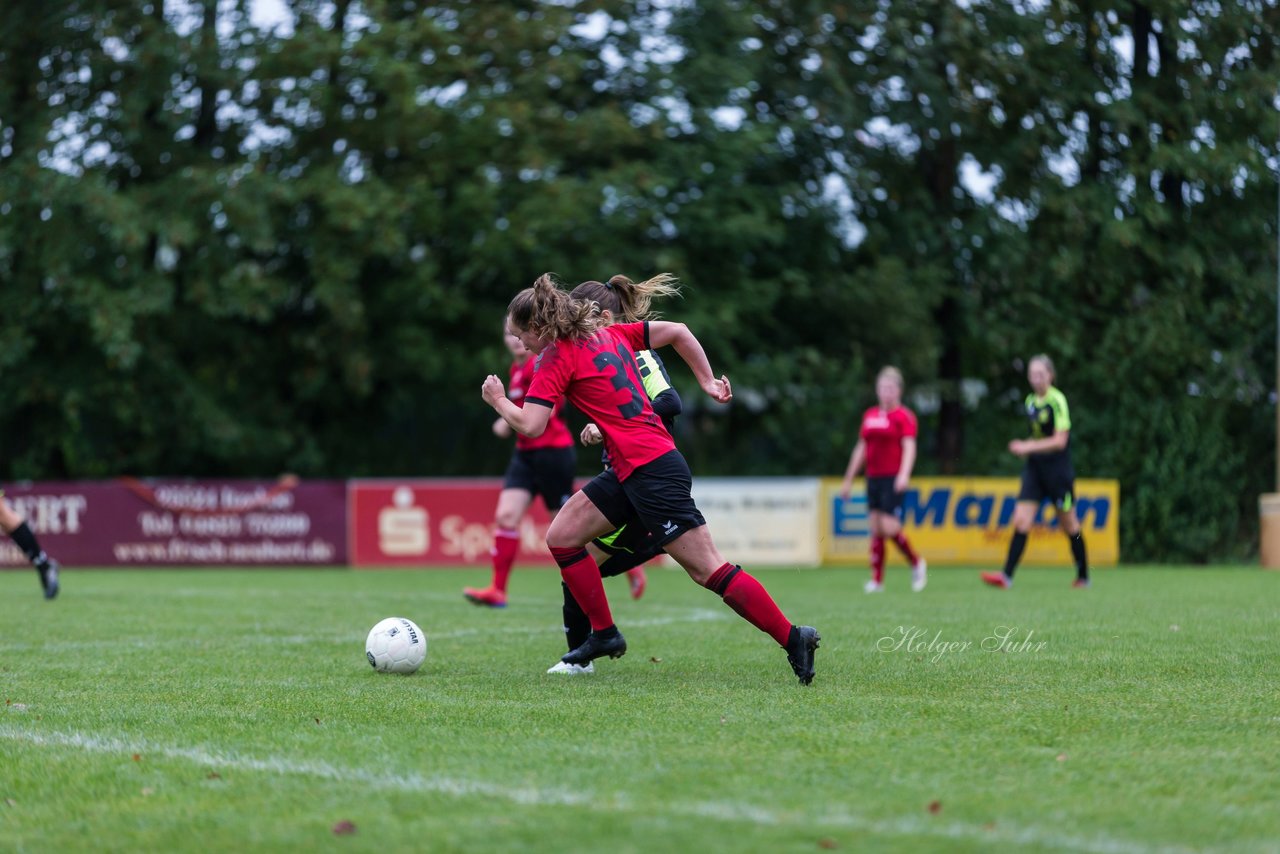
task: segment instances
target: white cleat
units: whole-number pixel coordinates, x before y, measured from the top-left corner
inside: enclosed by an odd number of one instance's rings
[[[864,592],[869,593],[867,594],[882,592],[883,590],[883,584],[869,579],[864,586]]]
[[[546,672],[550,674],[581,675],[590,675],[594,673],[594,666],[593,662],[589,662],[585,665],[572,664],[561,661],[549,668]]]
[[[914,592],[919,592],[923,590],[927,583],[927,563],[923,558],[919,558],[912,568],[912,581],[911,585]]]

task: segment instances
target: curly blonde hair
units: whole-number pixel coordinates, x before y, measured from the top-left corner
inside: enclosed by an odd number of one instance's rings
[[[511,324],[518,329],[532,332],[545,340],[580,340],[591,337],[604,325],[597,305],[593,302],[576,300],[560,287],[553,274],[545,273],[535,281],[534,285],[519,292],[509,305],[508,314]]]

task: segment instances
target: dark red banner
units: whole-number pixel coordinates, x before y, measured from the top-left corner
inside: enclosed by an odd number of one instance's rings
[[[487,562],[492,542],[493,518],[502,482],[498,480],[437,481],[404,479],[350,482],[351,562],[353,566],[454,566]],[[516,560],[521,563],[551,563],[551,557],[545,545],[545,534],[550,518],[540,500],[536,500],[520,524],[521,544]]]
[[[343,565],[347,563],[346,485],[344,481],[251,480],[229,481],[140,480],[122,479],[115,481],[77,481],[6,485],[4,495],[28,521],[46,552],[68,566]],[[26,566],[26,558],[8,538],[0,539],[0,566]]]

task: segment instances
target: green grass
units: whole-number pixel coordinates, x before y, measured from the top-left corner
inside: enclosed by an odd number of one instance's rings
[[[582,679],[544,675],[561,652],[558,579],[547,570],[516,572],[509,609],[485,612],[462,601],[458,590],[485,572],[67,571],[62,599],[45,604],[31,571],[0,576],[0,851],[251,850],[575,851],[1072,850],[1120,853],[1166,850],[1280,851],[1280,575],[1255,569],[1140,569],[1098,571],[1092,591],[1072,591],[1069,570],[1023,570],[1014,591],[985,590],[972,571],[936,569],[927,592],[911,595],[904,570],[890,570],[888,593],[865,596],[862,570],[758,572],[792,619],[817,625],[824,635],[814,685],[798,687],[781,650],[680,574],[653,570],[647,597],[632,603],[621,580],[608,585],[631,652]],[[410,678],[374,673],[363,660],[364,633],[381,617],[414,618],[430,638],[427,662]],[[972,647],[948,652],[877,648],[900,627]],[[1003,625],[1032,647],[995,653],[980,647]],[[333,834],[340,821],[355,823],[354,835]]]

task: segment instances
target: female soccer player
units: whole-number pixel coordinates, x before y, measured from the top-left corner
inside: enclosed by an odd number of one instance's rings
[[[491,550],[492,566],[492,583],[486,588],[464,588],[463,596],[475,604],[496,608],[505,607],[508,580],[520,545],[518,526],[536,496],[540,495],[553,518],[572,492],[575,463],[574,439],[557,406],[544,433],[536,438],[517,435],[516,446],[506,471],[495,514],[494,546]],[[510,381],[509,397],[515,405],[522,406],[534,374],[536,361],[504,321],[504,342],[513,358],[509,373]],[[502,439],[512,433],[507,422],[500,418],[493,423],[493,432]]]
[[[601,656],[619,657],[626,652],[626,641],[614,623],[597,565],[585,548],[591,540],[637,518],[695,581],[719,594],[732,609],[770,636],[786,651],[790,665],[802,684],[810,684],[820,635],[813,627],[792,625],[757,579],[726,561],[714,545],[704,519],[692,499],[690,470],[643,392],[634,352],[672,344],[693,371],[702,389],[715,400],[727,403],[733,396],[727,377],[715,378],[700,342],[684,324],[658,321],[602,326],[597,305],[573,299],[556,285],[550,275],[542,275],[533,287],[520,292],[509,305],[510,324],[527,348],[541,355],[538,369],[522,409],[507,399],[500,378],[491,374],[482,385],[482,396],[518,433],[538,437],[546,427],[553,406],[564,396],[599,426],[612,465],[568,501],[549,527],[546,541],[574,597],[587,613],[593,630],[584,643],[561,660],[582,665]]]
[[[1025,400],[1026,415],[1030,422],[1031,439],[1010,440],[1007,450],[1025,460],[1018,499],[1013,517],[1014,533],[1009,548],[1004,569],[1002,573],[982,573],[981,578],[987,584],[1006,589],[1012,586],[1014,574],[1039,508],[1046,501],[1053,503],[1060,529],[1068,536],[1077,574],[1073,587],[1086,588],[1090,586],[1085,543],[1074,503],[1074,471],[1069,448],[1071,424],[1066,397],[1053,385],[1056,375],[1052,361],[1046,354],[1033,356],[1028,365],[1028,379],[1033,391]]]
[[[11,505],[0,490],[0,530],[4,531],[22,551],[35,568],[40,579],[45,599],[54,599],[60,590],[59,574],[60,567],[57,561],[49,557],[40,546],[36,537],[25,520]]]
[[[572,299],[593,302],[599,307],[602,325],[609,325],[616,321],[635,322],[653,317],[650,307],[653,298],[678,294],[673,278],[665,273],[643,282],[634,282],[622,275],[613,276],[608,282],[588,281],[577,286],[570,294]],[[643,593],[646,583],[643,564],[663,552],[658,539],[641,524],[633,522],[594,540],[587,547],[589,554],[599,565],[602,577],[611,577],[625,572],[629,578],[632,597],[638,599]],[[674,435],[674,421],[682,410],[682,402],[671,382],[661,358],[654,351],[644,350],[636,353],[636,361],[646,394],[668,433]],[[584,643],[592,629],[588,617],[574,598],[567,585],[562,582],[564,602],[562,610],[566,640],[570,652]],[[577,675],[594,673],[593,663],[581,665],[560,661],[548,669],[547,673]],[[590,423],[581,431],[580,440],[585,445],[601,444],[603,438],[596,424]],[[606,452],[602,460],[606,469],[611,465]]]
[[[872,576],[864,588],[868,594],[883,591],[885,539],[892,539],[912,567],[912,590],[919,593],[926,585],[926,561],[916,554],[902,529],[901,518],[901,499],[908,485],[916,457],[917,422],[914,413],[900,402],[905,384],[901,373],[896,367],[888,366],[880,371],[876,381],[878,404],[864,413],[858,441],[853,450],[842,484],[841,497],[848,500],[854,476],[866,462],[866,488],[871,530],[870,561]]]

